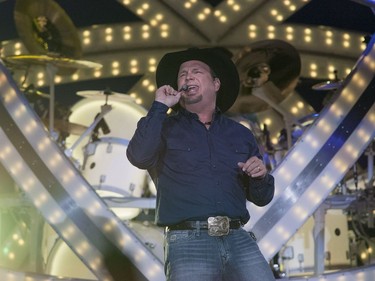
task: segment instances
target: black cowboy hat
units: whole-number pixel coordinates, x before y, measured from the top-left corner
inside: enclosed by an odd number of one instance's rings
[[[181,64],[187,61],[194,60],[202,61],[210,67],[221,82],[221,85],[217,95],[216,104],[219,109],[223,112],[227,111],[234,103],[238,95],[240,83],[237,69],[231,58],[231,53],[226,49],[218,47],[211,48],[191,48],[184,50],[165,54],[159,62],[156,72],[156,79],[157,87],[160,87],[164,85],[169,85],[176,89],[177,89],[177,76]]]

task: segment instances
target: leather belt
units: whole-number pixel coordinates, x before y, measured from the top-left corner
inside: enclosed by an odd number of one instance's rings
[[[208,234],[212,236],[220,236],[229,234],[229,229],[236,229],[241,228],[242,224],[240,220],[232,220],[225,216],[217,216],[215,217],[210,217],[205,221],[185,221],[181,223],[173,225],[167,227],[167,231],[174,230],[184,230],[201,229],[208,230]]]

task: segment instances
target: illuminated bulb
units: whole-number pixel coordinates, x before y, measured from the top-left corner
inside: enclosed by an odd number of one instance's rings
[[[60,76],[56,76],[54,81],[56,82],[54,83],[60,83],[62,81],[62,77]]]
[[[144,13],[143,9],[137,9],[136,13],[139,15],[143,15]]]
[[[101,206],[100,205],[98,202],[94,202],[94,206],[93,204],[89,209],[90,214],[94,215],[99,211]]]
[[[169,37],[169,32],[165,31],[161,32],[160,34],[162,38],[166,38]]]
[[[10,172],[11,170],[12,174],[17,175],[22,170],[23,166],[24,165],[20,162],[16,162],[15,164],[10,167]]]
[[[73,80],[78,80],[79,79],[79,75],[77,74],[73,74],[72,77]]]
[[[17,110],[16,110],[14,114],[15,114],[15,116],[19,118],[21,116],[26,112],[26,109],[24,105],[20,105]]]
[[[222,16],[219,18],[221,22],[226,22],[227,21],[227,17],[226,16]]]
[[[200,13],[199,15],[198,13],[198,20],[202,21],[206,19],[206,16],[204,14]]]
[[[64,173],[63,174],[62,179],[65,184],[69,182],[75,178],[75,175],[72,170],[68,170]]]
[[[15,258],[15,254],[13,252],[9,252],[8,257],[10,260],[14,260]]]
[[[186,3],[185,1],[184,6],[186,9],[190,9],[192,7],[191,3],[187,2]]]
[[[88,38],[84,38],[83,40],[83,44],[85,45],[89,45],[91,42],[92,41]]]
[[[25,191],[29,191],[31,188],[35,183],[35,182],[33,178],[30,178],[26,180],[23,184],[24,185],[22,185]]]
[[[140,249],[139,249],[135,255],[135,259],[138,263],[139,262],[146,256],[144,251]]]
[[[53,222],[51,223],[57,223],[55,222],[61,221],[62,215],[63,214],[59,211],[56,211],[49,216],[49,221]]]

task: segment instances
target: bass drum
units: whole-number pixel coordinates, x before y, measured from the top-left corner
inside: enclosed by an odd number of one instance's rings
[[[71,249],[56,233],[47,223],[44,229],[43,256],[45,267],[45,274],[56,276],[61,276],[69,278],[91,280],[98,280],[87,267],[75,254]],[[163,235],[164,228],[158,227],[154,225],[135,221],[127,222],[126,224],[133,232],[147,249],[154,254],[159,261],[163,263],[164,258],[163,245],[164,233]],[[154,265],[150,264],[150,268]]]
[[[136,168],[129,162],[126,156],[126,149],[129,141],[135,131],[137,123],[141,117],[145,116],[147,112],[144,108],[138,105],[129,97],[124,94],[124,98],[111,101],[109,96],[108,104],[113,108],[108,113],[104,115],[104,120],[111,132],[102,135],[100,129],[93,142],[90,134],[81,136],[69,136],[66,141],[68,147],[75,148],[71,152],[72,157],[78,161],[82,174],[102,198],[113,199],[118,202],[123,199],[128,202],[130,198],[137,198],[143,195],[144,189],[147,184],[147,171]],[[101,108],[105,103],[102,97],[96,96],[84,98],[73,106],[69,121],[89,127],[93,124],[97,114],[101,112]],[[123,220],[129,220],[137,216],[142,210],[138,208],[114,208],[113,211]]]

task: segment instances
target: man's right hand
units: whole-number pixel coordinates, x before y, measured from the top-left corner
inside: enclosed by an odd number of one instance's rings
[[[164,85],[157,89],[155,95],[155,101],[161,102],[169,107],[173,107],[174,105],[178,103],[181,97],[182,91],[180,92],[177,91],[172,87],[168,85]]]

